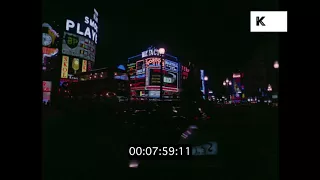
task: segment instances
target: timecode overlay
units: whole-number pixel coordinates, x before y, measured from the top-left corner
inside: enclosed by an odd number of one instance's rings
[[[139,159],[164,160],[184,160],[189,158],[192,157],[192,147],[189,145],[130,145],[128,148],[128,153],[129,159]]]

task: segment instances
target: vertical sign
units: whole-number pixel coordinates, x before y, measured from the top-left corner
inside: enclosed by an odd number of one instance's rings
[[[87,60],[83,60],[82,65],[82,72],[86,72],[87,70]]]
[[[68,74],[69,62],[69,57],[67,56],[63,56],[62,62],[61,73],[61,78],[68,78]]]
[[[91,61],[87,61],[87,66],[88,64],[87,69],[87,71],[90,72],[91,70]]]
[[[201,84],[201,90],[203,94],[207,93],[205,91],[204,75],[204,70],[200,70]],[[205,96],[202,97],[205,99]]]

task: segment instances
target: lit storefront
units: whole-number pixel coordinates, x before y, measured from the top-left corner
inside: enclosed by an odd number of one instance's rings
[[[168,100],[178,99],[181,86],[181,68],[180,63],[177,58],[173,56],[166,53],[161,57],[158,49],[150,46],[147,50],[136,56],[134,56],[128,59],[127,70],[129,75],[130,83],[130,95],[132,100],[158,100],[160,97],[161,75],[161,58],[163,58],[162,70],[163,76],[163,99]]]

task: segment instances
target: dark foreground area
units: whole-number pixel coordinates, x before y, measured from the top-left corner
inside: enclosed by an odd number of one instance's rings
[[[220,179],[278,179],[278,114],[277,109],[268,107],[248,106],[234,106],[230,107],[210,108],[211,119],[200,125],[199,129],[189,142],[193,144],[199,144],[215,140],[218,144],[218,156],[200,156],[186,162],[152,161],[144,162],[136,169],[128,169],[128,144],[145,142],[149,143],[158,142],[161,138],[171,143],[180,138],[175,135],[167,132],[164,126],[159,126],[159,129],[154,131],[154,135],[143,129],[130,127],[125,123],[124,118],[116,115],[115,110],[93,107],[80,109],[75,107],[58,111],[49,108],[44,110],[43,127],[44,180],[77,179],[101,179],[114,178],[114,175],[131,177],[133,171],[139,171],[144,175],[148,174],[158,176],[152,171],[141,171],[145,169],[159,170],[159,175],[165,172],[161,169],[174,169],[179,170],[188,169],[188,171],[171,171],[167,173],[175,173],[182,177],[187,177],[192,174],[200,177],[204,174],[200,171],[210,169],[211,177],[220,177]]]

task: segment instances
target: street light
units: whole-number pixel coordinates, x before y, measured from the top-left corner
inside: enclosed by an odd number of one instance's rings
[[[163,58],[165,53],[165,49],[164,48],[160,48],[159,51],[160,56],[161,56],[160,71],[161,71],[160,78],[160,100],[164,99],[163,98]]]
[[[268,84],[268,86],[267,91],[271,92],[272,90],[272,88],[270,84]]]
[[[227,87],[232,85],[232,82],[228,80],[228,79],[227,77],[225,81],[223,81],[223,86],[225,86],[227,90],[228,95],[229,97],[229,92],[228,94],[229,88]]]
[[[275,61],[273,66],[276,70],[277,69],[279,68],[279,64],[278,61]]]
[[[278,61],[275,61],[273,66],[274,68],[275,70],[276,68],[275,76],[276,80],[275,89],[276,91],[280,91],[279,90],[278,75],[279,63]]]
[[[208,81],[208,76],[205,76],[204,79],[204,81]]]
[[[204,84],[205,82],[205,87],[204,91],[205,95],[205,99],[208,100],[208,85],[207,80],[208,82],[208,76],[204,76],[204,82],[205,80]]]

